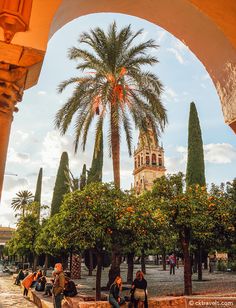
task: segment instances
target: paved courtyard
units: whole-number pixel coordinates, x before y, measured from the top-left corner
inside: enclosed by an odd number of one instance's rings
[[[21,308],[29,308],[36,307],[35,305],[28,300],[23,297],[23,289],[19,287],[14,285],[13,282],[12,276],[0,276],[0,308],[10,307]]]
[[[147,273],[145,276],[148,282],[148,293],[150,297],[169,295],[181,295],[183,291],[183,266],[176,270],[176,276],[170,276],[168,270],[164,272],[160,266],[147,265]],[[203,272],[203,281],[198,283],[196,274],[193,275],[193,293],[215,293],[218,295],[225,293],[235,293],[236,289],[236,274],[232,273],[216,273],[210,274],[206,271]],[[0,308],[8,307],[25,308],[35,307],[35,305],[23,298],[22,293],[23,290],[20,287],[13,285],[13,281],[12,276],[0,276]],[[79,292],[91,295],[94,295],[95,279],[95,271],[92,277],[87,276],[86,268],[83,265],[82,272],[82,279],[76,281],[79,287]],[[102,285],[105,286],[107,279],[108,269],[105,269],[102,273]],[[126,271],[127,267],[126,265],[122,265],[121,271],[124,282],[126,279]],[[129,290],[123,290],[124,295],[128,294]],[[135,265],[135,272],[141,267]],[[107,291],[103,292],[107,294]]]
[[[147,265],[146,268],[147,273],[145,277],[148,283],[148,292],[149,296],[179,295],[182,295],[184,286],[183,281],[183,269],[182,265],[179,269],[176,269],[176,274],[170,276],[168,269],[164,272],[161,266]],[[193,293],[229,293],[236,292],[236,274],[232,273],[220,273],[218,272],[210,274],[206,269],[203,273],[203,281],[201,282],[197,281],[197,274],[193,274]],[[82,275],[82,279],[77,281],[80,287],[83,291],[90,292],[95,285],[95,274],[91,277],[87,276],[87,272],[83,267]],[[105,269],[102,273],[102,286],[106,285],[108,274],[108,269]],[[121,273],[123,281],[126,281],[127,266],[124,263],[121,268]],[[140,270],[140,265],[135,265],[134,274],[139,268]],[[124,291],[125,294],[129,291]]]

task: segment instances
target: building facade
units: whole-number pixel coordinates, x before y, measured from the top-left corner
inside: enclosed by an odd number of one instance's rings
[[[133,173],[134,177],[134,188],[137,196],[146,190],[151,190],[155,179],[160,177],[164,175],[166,170],[164,163],[164,151],[163,147],[159,145],[151,129],[149,131],[149,139],[142,133],[140,133],[137,147],[134,152],[134,169]]]

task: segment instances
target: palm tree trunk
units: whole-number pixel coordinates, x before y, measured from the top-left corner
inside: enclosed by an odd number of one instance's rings
[[[111,116],[110,120],[111,132],[111,147],[113,166],[114,182],[117,188],[120,188],[120,144],[119,125],[119,121],[117,108],[113,103],[111,106]]]

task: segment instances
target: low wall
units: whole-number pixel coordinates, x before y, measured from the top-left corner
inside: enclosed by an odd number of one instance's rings
[[[219,295],[215,294],[211,295],[187,296],[172,297],[150,298],[148,301],[148,308],[192,308],[209,307],[213,308],[230,307],[236,307],[236,293],[233,294],[225,294]],[[67,298],[63,301],[62,308],[112,308],[108,301],[85,301],[81,296],[77,296],[72,298]],[[30,299],[40,308],[53,308],[52,298],[44,298],[42,293],[31,290],[29,293]],[[124,308],[128,308],[128,303],[122,306]]]

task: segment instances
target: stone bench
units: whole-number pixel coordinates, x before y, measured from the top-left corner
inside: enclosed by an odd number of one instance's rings
[[[228,307],[236,307],[236,293],[232,293],[228,294],[211,294],[207,295],[187,296],[178,296],[156,297],[150,298],[148,301],[149,308],[200,308],[199,303],[208,302],[211,308],[219,308],[219,303],[226,302],[230,303],[230,302],[234,303],[232,305],[228,305]],[[63,302],[62,308],[112,308],[108,301],[94,301],[90,295],[82,294],[71,298],[67,297]],[[42,293],[31,290],[29,292],[30,299],[40,308],[53,308],[52,298],[45,298]],[[128,308],[128,303],[122,306],[124,308]]]

